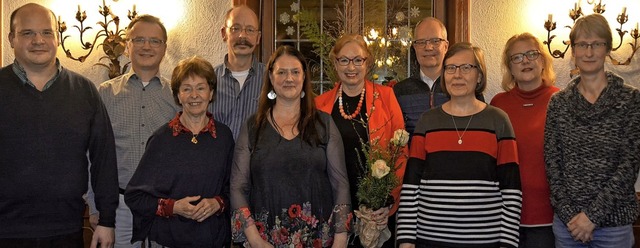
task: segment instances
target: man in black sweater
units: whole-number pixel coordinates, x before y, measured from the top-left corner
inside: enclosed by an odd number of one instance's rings
[[[87,78],[61,67],[56,57],[59,40],[55,16],[50,10],[42,6],[30,3],[18,8],[11,14],[9,40],[15,54],[14,63],[0,69],[0,182],[0,247],[83,247],[82,223],[85,205],[82,196],[87,190],[88,167],[91,162],[91,183],[95,192],[97,207],[101,213],[100,222],[94,233],[91,246],[113,247],[115,211],[118,203],[118,188],[114,138],[108,115],[95,87]]]

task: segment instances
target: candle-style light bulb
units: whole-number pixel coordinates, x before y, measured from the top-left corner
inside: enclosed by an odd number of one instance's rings
[[[551,24],[553,22],[553,18],[552,20],[553,16],[552,14],[548,14],[548,20]]]
[[[78,3],[78,12],[81,12],[81,7]]]

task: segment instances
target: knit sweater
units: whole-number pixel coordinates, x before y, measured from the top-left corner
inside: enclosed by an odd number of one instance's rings
[[[69,234],[80,231],[83,223],[82,214],[86,205],[82,197],[87,190],[88,167],[90,161],[91,183],[96,195],[96,205],[101,214],[99,225],[113,228],[115,221],[115,213],[118,203],[118,187],[114,138],[107,112],[94,86],[88,79],[66,69],[61,69],[57,78],[47,90],[40,91],[20,80],[9,65],[0,71],[0,176],[0,238],[38,238]]]
[[[546,176],[544,158],[544,128],[547,107],[552,94],[558,91],[557,87],[544,85],[530,91],[524,91],[516,87],[507,92],[498,93],[492,100],[490,104],[505,111],[508,115],[514,130],[517,139],[520,175],[522,186],[522,201],[521,226],[532,226],[551,225],[553,221],[553,211],[550,202],[550,191]]]
[[[454,117],[444,112],[440,106],[427,112],[421,117],[414,133],[401,194],[397,230],[398,243],[414,243],[418,247],[518,247],[518,234],[521,204],[520,180],[517,161],[517,150],[512,128],[506,113],[492,106],[487,106],[484,110],[471,116]]]
[[[579,93],[578,86],[581,80],[579,76],[573,79],[566,88],[552,97],[548,108],[545,133],[545,159],[548,179],[551,190],[551,203],[557,216],[565,223],[580,212],[584,212],[591,221],[599,227],[611,227],[632,224],[638,215],[638,205],[636,200],[634,186],[640,165],[640,91],[624,83],[623,79],[608,71],[606,75],[608,84],[594,104],[589,102]]]

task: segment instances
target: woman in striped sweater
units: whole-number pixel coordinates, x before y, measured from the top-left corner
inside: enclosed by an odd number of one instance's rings
[[[518,247],[518,233],[521,205],[521,195],[516,144],[513,131],[507,115],[502,110],[488,105],[476,99],[475,95],[483,92],[486,87],[486,68],[482,51],[463,41],[452,46],[445,56],[442,85],[451,100],[440,107],[430,110],[423,115],[417,125],[412,140],[411,149],[401,193],[398,221],[397,238],[402,247]]]

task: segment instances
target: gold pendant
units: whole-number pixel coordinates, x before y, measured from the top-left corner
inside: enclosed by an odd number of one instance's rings
[[[197,141],[196,136],[193,136],[191,140],[191,141],[193,144],[197,144],[198,143],[198,139]]]
[[[461,138],[459,138],[458,143],[460,145],[463,143]]]

